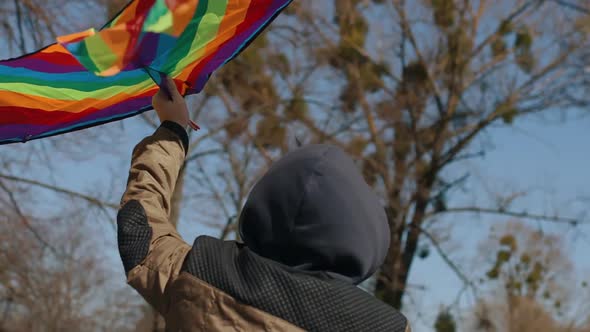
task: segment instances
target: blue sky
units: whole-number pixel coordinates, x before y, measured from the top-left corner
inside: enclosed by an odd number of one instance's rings
[[[590,156],[586,153],[590,135],[590,117],[582,117],[558,123],[541,121],[534,119],[517,122],[514,127],[493,130],[486,135],[494,147],[484,158],[461,165],[462,169],[478,176],[495,191],[503,188],[528,190],[533,189],[534,194],[522,201],[516,208],[524,208],[531,212],[544,213],[547,199],[567,208],[560,212],[564,215],[576,215],[586,207],[581,205],[569,207],[567,202],[579,197],[590,197],[590,179],[586,173],[590,168]],[[114,193],[110,201],[117,202],[124,189],[124,183],[132,147],[143,137],[152,132],[139,117],[123,120],[126,130],[120,132],[123,136],[117,140],[122,143],[112,147],[114,153],[98,152],[92,158],[76,162],[68,161],[55,164],[53,179],[62,186],[76,191],[89,192],[93,187],[115,182]],[[408,313],[415,322],[417,331],[428,331],[440,305],[452,302],[461,286],[460,281],[435,253],[425,260],[417,260],[411,272],[411,284],[427,286],[425,290],[413,289],[411,297],[415,302],[408,301]],[[444,223],[452,227],[451,257],[456,258],[460,265],[467,262],[474,257],[477,243],[486,236],[490,225],[507,220],[501,217],[476,217],[461,215],[444,219]],[[571,229],[562,227],[554,228],[542,226],[549,230],[557,230],[572,240],[569,250],[580,276],[590,271],[590,259],[587,253],[590,248],[590,240],[585,236],[575,238]],[[105,255],[112,261],[113,267],[122,274],[118,282],[123,283],[123,273],[117,255],[114,229],[109,225],[103,225],[98,228],[104,231],[97,237],[105,246]],[[181,222],[179,231],[188,242],[201,234],[217,235],[219,231],[194,223]],[[485,205],[487,195],[475,175],[465,195],[460,194],[454,202],[458,204],[475,197]],[[16,171],[16,175],[44,180],[42,166]],[[115,123],[67,135],[74,141],[84,135],[104,133],[105,127],[121,125]],[[48,197],[48,205],[68,202],[64,196]],[[0,147],[18,154],[21,144]],[[590,227],[578,227],[575,232],[589,233]],[[33,141],[25,144],[42,146],[42,141]],[[111,170],[118,174],[113,180]]]
[[[532,195],[515,206],[515,210],[525,209],[531,213],[551,213],[546,209],[549,203],[559,207],[560,215],[577,217],[589,209],[582,203],[572,204],[573,199],[590,196],[590,178],[587,173],[590,169],[590,156],[587,151],[590,140],[590,117],[570,119],[561,123],[549,123],[535,119],[516,123],[514,127],[493,130],[488,137],[495,147],[484,158],[463,167],[471,172],[484,178],[490,187],[528,190],[532,191]],[[412,284],[428,285],[427,291],[414,291],[419,300],[423,318],[428,324],[432,323],[440,304],[448,304],[453,301],[462,283],[436,254],[423,261],[418,260],[411,273]],[[486,236],[490,226],[508,219],[501,217],[459,215],[450,217],[446,222],[452,226],[453,246],[452,257],[457,257],[460,262],[477,256],[476,244]],[[566,249],[576,268],[578,278],[585,278],[590,270],[590,237],[590,226],[581,226],[574,229],[567,227],[542,224],[543,229],[560,234],[572,241]],[[469,184],[473,191],[468,192],[468,196],[487,196],[481,185]],[[418,331],[428,331],[420,317]],[[464,271],[470,272],[467,265]]]

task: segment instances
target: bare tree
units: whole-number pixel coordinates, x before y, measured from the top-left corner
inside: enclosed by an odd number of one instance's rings
[[[83,330],[106,331],[130,331],[138,317],[139,302],[130,301],[128,292],[120,291],[114,292],[117,288],[112,285],[109,277],[113,269],[107,265],[97,242],[93,242],[90,234],[98,230],[85,221],[93,215],[83,206],[51,216],[40,217],[26,212],[28,204],[21,204],[21,200],[11,199],[7,202],[2,202],[3,219],[0,226],[0,304],[1,308],[0,329],[4,331],[78,331]],[[112,292],[109,297],[102,294],[107,289]],[[3,188],[7,189],[11,186],[2,184]],[[15,197],[11,191],[8,196]]]
[[[510,125],[533,116],[543,116],[552,122],[557,116],[588,107],[590,82],[587,66],[590,37],[586,13],[553,1],[369,1],[339,0],[326,2],[299,1],[295,3],[243,53],[213,77],[204,93],[212,98],[204,126],[224,128],[212,143],[232,155],[254,154],[241,160],[241,183],[250,185],[270,162],[293,147],[296,136],[305,143],[325,142],[342,147],[357,159],[366,179],[381,195],[391,226],[391,244],[387,258],[377,277],[375,292],[378,297],[399,308],[407,288],[409,275],[421,241],[434,241],[435,222],[443,215],[473,213],[517,216],[524,219],[551,220],[574,226],[583,221],[573,217],[527,213],[510,209],[510,197],[489,206],[448,206],[453,190],[470,179],[467,175],[451,178],[447,174],[463,161],[483,156],[486,151],[479,138],[491,128]],[[223,183],[223,178],[234,173],[229,156],[209,156],[204,160],[214,166],[220,176],[212,183]],[[218,204],[226,204],[235,199],[228,191]],[[228,215],[238,214],[241,203],[233,205]],[[586,8],[586,3],[578,2],[579,6]]]
[[[589,293],[585,282],[576,281],[572,261],[568,258],[562,237],[528,226],[522,222],[509,222],[495,227],[487,240],[480,247],[480,263],[487,270],[480,280],[489,293],[478,301],[474,307],[472,323],[474,329],[484,331],[553,331],[558,332],[573,331],[582,331],[589,318],[587,301]]]
[[[0,202],[1,244],[0,254],[0,329],[8,331],[75,331],[84,330],[107,331],[129,331],[139,318],[141,302],[121,281],[117,267],[109,266],[107,260],[101,256],[103,243],[96,242],[96,234],[102,234],[110,226],[114,237],[114,215],[118,206],[110,194],[109,182],[103,180],[100,186],[93,186],[85,192],[69,189],[54,171],[66,160],[75,161],[92,157],[98,151],[106,152],[121,135],[105,135],[107,129],[116,131],[121,129],[113,126],[99,131],[91,131],[42,140],[24,145],[1,146]],[[74,32],[104,23],[102,4],[97,1],[60,1],[15,0],[2,2],[0,6],[0,39],[4,44],[2,58],[30,52],[54,42],[57,35]],[[47,197],[58,199],[54,208],[48,208]]]

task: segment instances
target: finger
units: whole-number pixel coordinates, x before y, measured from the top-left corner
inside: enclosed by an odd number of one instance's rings
[[[180,98],[178,99],[182,98],[182,97],[176,85],[174,80],[171,77],[167,76],[166,75],[165,83],[169,90],[172,97],[175,99]]]
[[[168,98],[162,88],[160,87],[158,91],[154,95],[152,98],[152,103],[159,103],[161,99],[162,100],[167,100]]]

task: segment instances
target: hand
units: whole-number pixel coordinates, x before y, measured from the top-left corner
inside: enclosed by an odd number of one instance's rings
[[[188,109],[185,100],[179,92],[171,78],[167,77],[165,84],[167,84],[169,90],[172,96],[172,101],[161,88],[152,98],[152,106],[156,111],[161,122],[168,121],[176,122],[184,128],[186,128],[189,124],[189,120]]]

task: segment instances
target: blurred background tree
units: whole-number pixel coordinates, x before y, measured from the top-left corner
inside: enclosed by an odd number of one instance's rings
[[[443,308],[443,309],[440,310],[435,322],[434,328],[436,332],[455,332],[457,329],[455,321],[452,314],[447,310]]]
[[[474,330],[485,331],[546,331],[550,332],[583,331],[587,329],[590,318],[588,303],[585,296],[587,285],[585,281],[577,281],[573,273],[573,264],[567,256],[562,238],[555,234],[548,234],[520,222],[508,222],[492,231],[488,241],[481,244],[480,251],[484,266],[490,267],[479,281],[487,286],[489,293],[476,304],[474,310]]]
[[[51,214],[31,206],[35,199],[23,194],[18,186],[0,181],[0,267],[0,331],[132,331],[137,321],[141,319],[141,307],[143,303],[130,297],[127,288],[110,277],[116,271],[103,254],[102,244],[93,235],[100,230],[93,225],[97,218],[85,204],[75,204]],[[27,197],[26,201],[17,201],[17,195],[20,199]]]
[[[119,135],[105,135],[104,131],[96,135],[90,134],[17,146],[3,146],[0,158],[0,331],[133,331],[142,317],[143,302],[136,298],[128,287],[112,276],[120,274],[120,266],[114,266],[108,257],[99,235],[109,228],[114,236],[114,214],[118,205],[109,198],[109,180],[103,179],[102,184],[88,183],[87,193],[66,189],[57,171],[67,161],[75,163],[88,159],[98,153],[108,153],[108,146],[115,144]],[[0,59],[31,52],[54,42],[56,35],[78,31],[103,24],[105,19],[102,1],[28,0],[0,1]]]
[[[356,159],[367,180],[381,195],[391,228],[391,244],[387,260],[376,277],[375,295],[400,309],[413,262],[417,256],[428,255],[427,249],[419,250],[421,236],[437,225],[433,222],[442,214],[473,212],[511,215],[517,213],[519,217],[563,221],[575,225],[579,220],[511,211],[505,206],[448,206],[453,191],[467,180],[469,176],[450,177],[445,174],[459,162],[483,156],[486,149],[477,147],[478,138],[491,127],[508,126],[536,115],[564,114],[588,106],[589,86],[587,67],[589,39],[587,14],[551,1],[369,1],[347,0],[317,2],[301,0],[290,6],[283,18],[238,58],[214,76],[206,90],[216,108],[204,120],[207,128],[223,128],[213,136],[224,153],[214,165],[232,165],[226,169],[216,166],[216,173],[224,180],[226,196],[223,202],[233,201],[231,216],[238,213],[245,192],[269,162],[292,148],[296,136],[304,143],[330,143],[342,147]],[[235,230],[234,220],[227,227]]]

